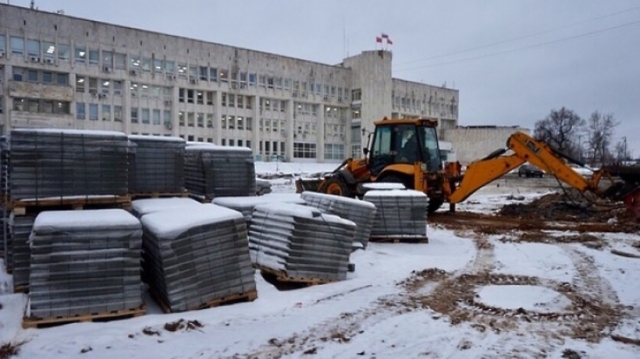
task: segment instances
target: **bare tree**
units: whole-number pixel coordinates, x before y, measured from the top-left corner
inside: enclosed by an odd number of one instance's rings
[[[534,130],[534,137],[539,140],[543,141],[562,152],[575,157],[581,156],[581,143],[580,138],[582,129],[585,124],[585,120],[581,119],[578,115],[571,110],[562,107],[560,110],[552,110],[547,117],[536,122]]]
[[[613,160],[611,153],[612,138],[615,127],[619,124],[616,120],[613,114],[603,114],[598,111],[594,111],[587,121],[588,147],[591,158],[592,165],[599,164],[606,164]]]
[[[618,163],[622,163],[622,162],[631,160],[631,156],[629,151],[627,147],[627,143],[626,136],[616,143],[614,150],[614,157],[616,162]]]

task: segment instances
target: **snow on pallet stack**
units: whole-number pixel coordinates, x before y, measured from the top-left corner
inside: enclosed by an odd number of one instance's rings
[[[129,163],[129,192],[135,197],[174,196],[185,194],[184,173],[184,157],[185,141],[178,137],[142,136],[136,135],[128,137],[132,145]]]
[[[301,194],[301,198],[310,206],[317,208],[322,211],[331,214],[336,215],[354,222],[357,225],[355,233],[353,245],[353,249],[363,248],[367,247],[376,211],[376,207],[372,203],[350,198],[320,193],[306,191]]]
[[[213,203],[224,207],[238,211],[245,217],[248,229],[250,229],[252,215],[256,206],[261,204],[276,203],[290,203],[303,205],[307,203],[301,198],[300,194],[282,193],[277,194],[267,194],[262,196],[244,197],[219,197],[214,199]]]
[[[28,292],[28,274],[30,263],[29,248],[27,244],[30,228],[37,214],[45,210],[56,209],[81,209],[90,207],[105,208],[121,207],[130,204],[128,193],[127,156],[129,148],[126,134],[118,132],[48,129],[14,129],[8,137],[8,163],[4,183],[7,188],[3,205],[4,210],[3,223],[10,237],[11,249],[17,253],[8,265],[12,265],[14,273],[14,292]]]
[[[253,262],[263,273],[273,277],[279,282],[295,282],[309,284],[316,284],[337,281],[346,279],[356,226],[353,222],[346,220],[334,215],[326,214],[315,208],[295,204],[277,203],[275,204],[262,204],[255,207],[249,234],[249,244]]]
[[[23,322],[23,326],[30,327],[79,320],[91,320],[100,317],[124,317],[141,315],[146,311],[142,298],[142,284],[140,279],[139,262],[142,237],[142,229],[140,221],[123,209],[106,209],[101,210],[67,211],[46,211],[39,214],[36,218],[30,238],[31,252],[29,311]]]
[[[211,204],[199,204],[200,208],[196,211],[192,210],[184,211],[186,207],[154,212],[144,215],[141,220],[144,228],[143,248],[146,258],[143,269],[151,291],[165,312],[178,312],[206,308],[233,302],[254,300],[257,296],[254,272],[249,255],[247,233],[244,218],[239,212]]]
[[[251,149],[242,147],[227,147],[210,144],[202,144],[196,145],[188,144],[185,151],[185,186],[190,193],[203,199],[207,202],[216,197],[231,196],[256,196],[256,180],[254,158]]]
[[[424,193],[413,190],[401,190],[397,189],[383,190],[375,189],[377,190],[368,190],[364,195],[364,200],[373,203],[377,209],[371,234],[370,241],[386,242],[390,241],[397,242],[427,242],[427,216],[428,198]]]

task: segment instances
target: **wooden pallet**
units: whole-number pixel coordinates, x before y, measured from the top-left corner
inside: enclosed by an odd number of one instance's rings
[[[370,242],[379,243],[428,243],[428,236],[371,236],[369,239]]]
[[[211,203],[213,200],[214,199],[206,196],[190,193],[188,194],[188,198],[190,198],[202,203]]]
[[[129,309],[125,309],[107,312],[95,313],[70,316],[62,316],[41,318],[31,317],[24,317],[22,324],[23,328],[40,328],[52,326],[61,325],[79,322],[105,321],[131,318],[140,316],[146,314],[146,305],[144,304],[137,308]]]
[[[271,277],[268,278],[280,283],[290,283],[290,284],[307,286],[323,284],[335,282],[335,280],[321,278],[301,277],[289,276],[286,272],[266,267],[260,266],[255,267],[260,270],[265,277]]]
[[[9,204],[7,209],[12,211],[14,215],[21,216],[30,213],[37,213],[44,210],[75,210],[92,209],[117,208],[130,209],[131,205],[131,198],[129,194],[124,196],[99,197],[95,198],[88,197],[78,198],[66,198],[37,200],[19,201],[14,201]]]
[[[185,198],[189,197],[189,193],[185,191],[183,192],[146,192],[130,193],[130,194],[132,200],[137,199],[146,199],[161,198],[180,197]]]
[[[186,310],[188,311],[207,309],[227,305],[238,303],[246,302],[250,302],[258,298],[257,291],[254,290],[249,292],[232,294],[219,298],[209,301],[198,306],[191,307]],[[164,313],[171,313],[173,312],[169,304],[164,301],[160,295],[152,289],[148,290],[160,306]]]

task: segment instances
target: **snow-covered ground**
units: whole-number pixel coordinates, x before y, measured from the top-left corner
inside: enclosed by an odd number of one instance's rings
[[[0,293],[0,343],[22,343],[18,358],[431,358],[640,358],[640,347],[613,340],[617,335],[640,340],[640,259],[615,256],[608,250],[588,248],[578,243],[515,243],[500,236],[447,230],[437,226],[430,226],[428,244],[393,244],[371,243],[367,250],[355,252],[351,259],[357,268],[345,281],[280,292],[257,273],[258,299],[252,302],[176,314],[164,314],[150,300],[148,314],[137,318],[100,323],[79,323],[44,329],[22,329],[20,323],[26,297],[20,294]],[[488,186],[470,198],[465,209],[490,213],[504,204],[506,196],[515,195],[529,200],[546,193],[549,189],[526,185],[525,179],[500,186]],[[257,171],[263,175],[281,173],[296,176],[332,170],[337,165],[257,163]],[[640,239],[637,234],[596,234],[614,246],[631,252]],[[164,329],[165,324],[181,320],[197,320],[203,326],[172,332]],[[293,192],[293,182],[281,177],[273,180],[278,192]],[[11,287],[11,277],[3,272],[0,276],[0,290]],[[564,233],[546,233],[551,237]]]

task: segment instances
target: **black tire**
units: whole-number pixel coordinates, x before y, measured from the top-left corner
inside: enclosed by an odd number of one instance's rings
[[[442,198],[431,198],[429,199],[428,208],[428,213],[430,214],[436,211],[441,207],[444,202],[444,199]]]
[[[345,181],[341,177],[335,176],[326,180],[322,187],[321,192],[323,193],[345,197],[352,197],[352,192],[349,188]]]
[[[521,179],[522,175],[519,171],[518,176],[519,177],[520,177]]]

